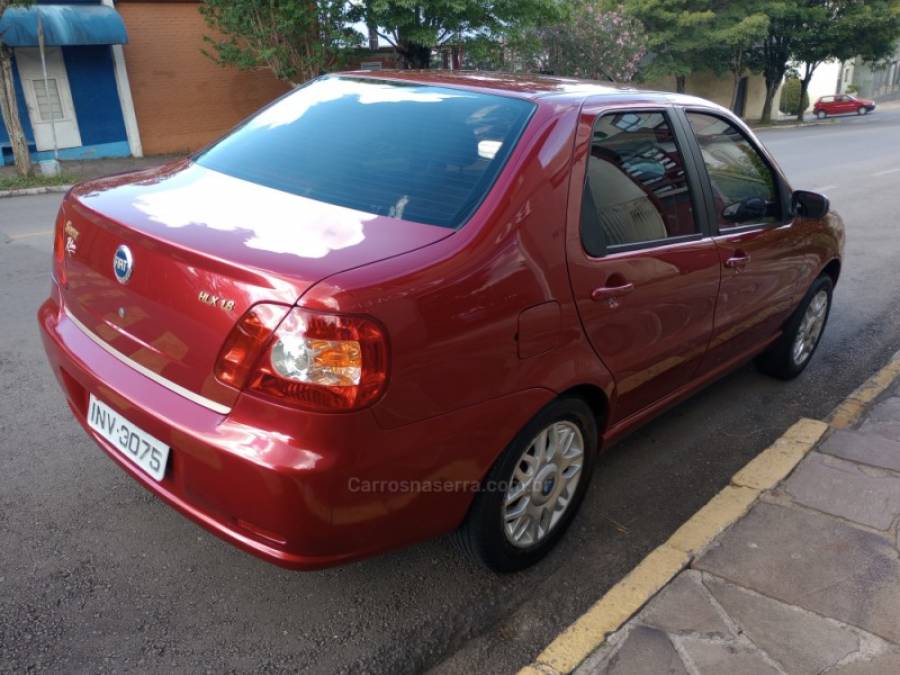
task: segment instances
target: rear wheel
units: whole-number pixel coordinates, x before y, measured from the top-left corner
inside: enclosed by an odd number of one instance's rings
[[[820,110],[816,112],[816,117],[821,120],[826,118],[827,114],[824,110]]]
[[[823,275],[814,282],[795,312],[788,321],[781,337],[765,352],[756,360],[761,371],[779,379],[792,379],[798,376],[808,364],[817,348],[829,316],[833,291],[833,283],[830,277]]]
[[[551,550],[568,527],[582,501],[589,482],[598,438],[594,414],[581,398],[561,398],[551,403],[538,413],[514,439],[494,464],[472,506],[465,522],[457,534],[458,540],[465,551],[495,572],[514,572],[534,564]]]

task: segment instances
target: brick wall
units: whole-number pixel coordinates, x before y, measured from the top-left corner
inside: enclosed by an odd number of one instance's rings
[[[209,31],[198,10],[199,2],[136,2],[120,0],[116,6],[126,25],[130,42],[123,48],[143,147],[146,154],[178,153],[197,149],[220,136],[246,116],[286,91],[288,87],[277,80],[266,70],[248,72],[219,66],[202,54],[203,36]]]

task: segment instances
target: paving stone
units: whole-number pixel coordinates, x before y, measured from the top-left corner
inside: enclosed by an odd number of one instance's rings
[[[865,661],[856,661],[830,671],[827,675],[897,675],[900,671],[900,653],[891,652],[877,656]]]
[[[637,626],[629,634],[620,648],[611,655],[597,663],[592,659],[577,670],[578,675],[645,675],[649,673],[664,675],[689,675],[669,638],[665,633],[649,628]]]
[[[798,606],[861,628],[895,643],[900,643],[900,622],[897,617],[900,606],[900,562],[893,540],[826,515],[800,509],[760,502],[693,565],[697,568],[786,603]]]
[[[796,501],[812,508],[881,530],[888,530],[900,514],[900,475],[895,474],[813,451],[805,458],[781,488]]]
[[[890,440],[881,436],[846,430],[836,430],[816,449],[820,452],[871,465],[900,472],[900,442]]]
[[[863,433],[881,436],[890,440],[900,442],[900,420],[892,421],[882,421],[875,419],[868,419],[859,427],[859,431]]]
[[[725,638],[732,636],[731,632],[711,601],[709,595],[703,586],[698,573],[688,570],[680,574],[650,602],[637,618],[637,622],[674,634],[695,634]]]
[[[721,675],[725,672],[729,675],[779,675],[778,671],[770,665],[758,651],[746,646],[730,642],[726,643],[695,638],[679,638],[679,643],[699,675]]]
[[[751,592],[712,576],[707,575],[703,582],[739,628],[754,644],[782,666],[789,673],[817,673],[828,667],[838,663],[859,648],[859,640],[856,634],[849,628],[806,611]]]
[[[865,419],[882,422],[900,422],[900,396],[894,396],[885,399],[876,404],[867,414]]]

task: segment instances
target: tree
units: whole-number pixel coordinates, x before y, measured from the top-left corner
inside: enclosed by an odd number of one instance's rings
[[[367,17],[378,26],[379,35],[395,48],[405,68],[426,68],[430,66],[432,50],[451,40],[459,41],[460,36],[470,39],[481,37],[495,39],[521,28],[555,20],[561,10],[557,0],[365,0],[363,7],[356,7],[357,19]]]
[[[725,0],[715,3],[716,20],[710,36],[714,46],[709,55],[715,72],[726,70],[732,75],[732,90],[730,108],[737,113],[737,100],[740,80],[748,69],[752,49],[763,40],[768,31],[769,18],[762,10],[761,1],[737,3]]]
[[[626,0],[623,6],[627,13],[642,22],[648,36],[647,47],[653,59],[641,75],[650,79],[666,75],[675,75],[677,92],[684,93],[686,76],[708,65],[710,61],[707,57],[710,50],[716,15],[711,6],[711,0]]]
[[[793,58],[803,65],[800,82],[800,100],[806,100],[809,84],[816,69],[824,62],[831,59],[843,61],[859,56],[868,61],[876,61],[893,53],[895,42],[900,34],[900,4],[893,0],[870,0],[863,2],[856,0],[820,0],[810,2],[804,13],[802,23],[794,37]],[[805,105],[795,111],[799,122],[804,119]]]
[[[799,78],[793,77],[789,77],[785,82],[782,88],[779,109],[782,113],[797,115],[799,110],[804,109],[809,106],[809,98],[804,91],[801,95],[801,82]]]
[[[30,176],[33,170],[27,143],[19,115],[18,102],[14,85],[14,78],[12,66],[12,49],[3,42],[3,35],[0,33],[0,113],[11,142],[17,173],[21,176]],[[0,19],[10,6],[30,4],[24,0],[0,0]]]
[[[563,21],[546,29],[539,29],[542,46],[541,53],[546,59],[546,70],[558,75],[625,82],[632,80],[647,49],[647,35],[641,22],[618,9],[604,9],[604,2],[596,0],[570,0],[568,11]]]
[[[798,58],[810,66],[803,75],[807,87],[816,66],[828,57],[839,57],[838,52],[854,55],[862,52],[869,52],[868,59],[881,52],[881,47],[896,41],[898,34],[898,0],[769,0],[764,3],[770,20],[766,36],[753,51],[752,55],[755,66],[765,75],[766,94],[762,118],[763,123],[770,121],[774,96],[789,67],[788,63],[793,58]]]
[[[788,69],[788,64],[793,52],[795,37],[802,27],[805,11],[809,4],[818,0],[773,0],[765,3],[769,21],[766,33],[749,55],[752,65],[762,72],[765,82],[765,96],[761,120],[765,124],[771,121],[773,103],[775,95]]]
[[[205,40],[213,49],[215,53],[203,52],[217,63],[248,69],[267,67],[280,79],[293,84],[304,82],[336,66],[343,48],[355,46],[361,42],[363,36],[350,26],[350,7],[342,0],[225,0],[205,0],[199,8],[208,26],[218,34],[214,37],[206,36]]]

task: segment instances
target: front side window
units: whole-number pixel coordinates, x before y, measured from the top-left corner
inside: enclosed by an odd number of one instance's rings
[[[699,145],[712,187],[715,207],[720,228],[738,227],[753,224],[775,223],[780,221],[780,202],[774,173],[764,158],[736,127],[724,119],[717,116],[702,113],[688,112],[688,117]]]
[[[201,166],[258,184],[364,212],[452,228],[461,227],[487,194],[534,110],[534,104],[524,100],[442,87],[349,77],[323,77],[300,88],[265,109],[222,140],[194,158]]]
[[[638,244],[699,233],[694,217],[692,200],[683,158],[666,115],[660,112],[624,112],[601,116],[594,125],[590,156],[588,161],[582,208],[582,239],[585,250],[592,255],[601,255],[610,248]]]

